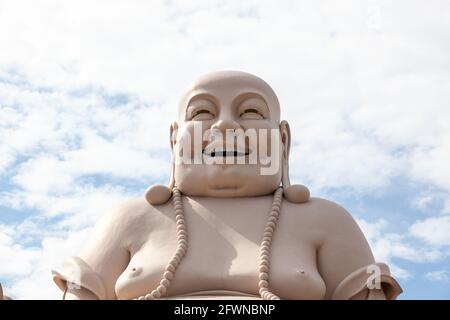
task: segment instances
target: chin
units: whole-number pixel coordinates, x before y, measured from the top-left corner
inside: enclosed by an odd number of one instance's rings
[[[208,193],[209,193],[211,197],[224,198],[244,197],[248,195],[244,192],[242,186],[222,187],[223,186],[217,187],[214,186],[209,188]]]

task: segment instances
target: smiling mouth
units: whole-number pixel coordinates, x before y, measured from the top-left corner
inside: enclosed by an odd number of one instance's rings
[[[247,156],[251,153],[249,149],[244,152],[233,150],[226,150],[220,151],[222,150],[216,150],[209,152],[208,153],[205,149],[202,153],[210,157],[238,157]]]

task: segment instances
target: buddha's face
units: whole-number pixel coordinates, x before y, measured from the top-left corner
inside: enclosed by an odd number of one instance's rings
[[[289,133],[280,129],[280,111],[278,99],[272,89],[262,80],[252,75],[241,72],[216,72],[202,77],[189,88],[181,100],[179,108],[179,119],[171,128],[173,154],[175,162],[175,183],[183,194],[194,196],[230,197],[255,196],[270,194],[281,184],[281,165],[283,158]]]

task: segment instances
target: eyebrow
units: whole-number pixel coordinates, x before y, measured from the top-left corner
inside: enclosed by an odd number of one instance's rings
[[[198,93],[194,95],[187,101],[185,108],[185,113],[186,113],[189,107],[189,106],[193,101],[201,99],[209,100],[211,102],[215,105],[217,105],[217,100],[215,97],[208,93]]]
[[[267,113],[269,118],[271,116],[271,112],[266,99],[261,93],[253,91],[246,91],[237,95],[232,101],[231,105],[234,106],[237,104],[241,103],[248,99],[253,98],[257,98],[262,100],[265,104]],[[184,112],[186,115],[189,109],[189,105],[194,101],[200,99],[204,99],[208,100],[214,104],[215,106],[219,106],[218,99],[214,96],[205,92],[199,92],[190,97],[187,101]]]
[[[255,92],[245,92],[238,95],[238,96],[233,99],[232,105],[235,106],[245,101],[246,100],[253,98],[261,99],[265,104],[266,108],[265,108],[268,114],[268,116],[269,118],[271,114],[269,106],[267,102],[267,101],[262,94]]]
[[[264,96],[257,92],[243,92],[233,99],[232,105],[243,101],[248,99],[249,98],[257,98],[261,99],[267,106],[267,101],[264,97]]]

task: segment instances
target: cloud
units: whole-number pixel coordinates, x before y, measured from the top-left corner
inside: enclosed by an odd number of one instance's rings
[[[438,270],[434,271],[428,272],[425,274],[425,278],[430,281],[442,282],[446,282],[450,281],[450,276],[447,270]]]
[[[374,222],[369,222],[359,218],[357,221],[368,241],[373,252],[376,261],[388,263],[394,276],[401,279],[408,279],[415,276],[413,272],[408,271],[400,266],[402,261],[406,261],[416,263],[432,263],[441,261],[447,257],[448,253],[433,246],[425,246],[417,243],[412,235],[391,232],[387,231],[388,225],[387,220],[381,219]]]
[[[18,275],[24,275],[28,273],[39,258],[40,254],[40,249],[33,247],[25,247],[16,243],[15,242],[13,236],[13,230],[1,225],[0,226],[0,258],[1,256],[0,265],[0,278],[17,276]]]
[[[61,266],[63,261],[80,251],[85,242],[85,240],[90,233],[91,229],[88,228],[79,230],[67,232],[60,235],[46,236],[42,239],[41,246],[37,248],[30,254],[24,256],[28,249],[18,247],[10,249],[16,249],[18,253],[14,254],[10,254],[6,257],[14,262],[9,262],[0,264],[8,267],[8,270],[2,270],[0,277],[9,277],[14,280],[12,284],[4,287],[4,293],[15,299],[61,299],[62,295],[60,291],[52,281],[51,271]],[[16,258],[20,253],[22,259]]]
[[[411,225],[410,229],[410,233],[414,236],[423,240],[430,244],[437,246],[450,246],[450,216],[443,216],[439,217],[434,217],[419,221]]]

